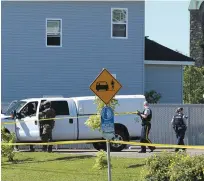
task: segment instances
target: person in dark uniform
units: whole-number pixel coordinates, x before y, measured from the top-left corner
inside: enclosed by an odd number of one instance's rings
[[[184,145],[184,141],[185,133],[187,129],[187,125],[186,120],[188,117],[183,114],[183,109],[184,108],[181,107],[177,108],[176,113],[173,117],[171,123],[176,134],[177,142],[178,145]],[[177,148],[176,147],[175,152],[178,152],[179,150],[179,148]],[[184,151],[187,149],[183,148],[181,149]]]
[[[142,143],[151,143],[151,142],[148,137],[150,129],[151,129],[151,123],[152,115],[152,111],[149,107],[149,105],[147,101],[145,101],[144,104],[144,109],[143,113],[140,113],[138,110],[137,113],[141,118],[142,122],[142,127],[140,141]],[[141,146],[141,150],[137,153],[146,153],[146,146]],[[153,152],[156,148],[153,146],[148,146],[148,147],[150,150],[150,152]]]
[[[43,103],[44,109],[45,110],[41,110],[43,111],[39,113],[40,119],[47,119],[45,120],[40,121],[41,123],[42,129],[41,138],[43,142],[52,142],[52,130],[54,127],[54,122],[53,118],[55,118],[56,114],[54,109],[52,108],[51,107],[51,103],[52,102],[46,101]],[[43,145],[43,151],[53,152],[52,151],[52,145]]]

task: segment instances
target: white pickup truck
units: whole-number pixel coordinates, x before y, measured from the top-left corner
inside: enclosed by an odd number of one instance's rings
[[[61,118],[56,120],[55,121],[55,125],[53,131],[53,141],[76,140],[96,140],[102,139],[102,133],[97,130],[93,130],[84,124],[90,115],[96,114],[96,104],[94,104],[95,96],[90,96],[86,97],[73,97],[69,98],[59,97],[35,98],[26,99],[18,101],[13,105],[2,115],[1,119],[2,123],[11,122],[12,120],[16,124],[4,124],[4,125],[8,132],[13,132],[16,134],[17,142],[41,142],[40,132],[40,128],[39,113],[40,105],[43,101],[47,100],[51,101],[52,106],[56,112],[56,118]],[[127,141],[135,139],[139,137],[141,130],[141,124],[137,121],[141,118],[134,114],[128,114],[126,115],[121,115],[115,116],[115,136],[114,140],[122,140]],[[134,112],[138,110],[142,111],[145,98],[143,95],[118,95],[114,97],[118,100],[119,105],[116,108],[115,112],[119,113],[124,112]],[[26,116],[22,114],[28,106],[28,104],[32,104],[34,108],[35,112],[32,116]],[[123,150],[127,146],[119,144],[111,144],[111,151],[119,151]],[[102,149],[106,149],[106,143],[93,143],[94,148],[98,150]],[[16,118],[14,119],[10,116],[14,110],[21,118]]]

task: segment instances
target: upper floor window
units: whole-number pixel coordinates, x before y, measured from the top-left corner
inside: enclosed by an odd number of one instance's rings
[[[46,19],[46,46],[58,46],[58,47],[62,46],[62,20],[60,19]]]
[[[114,38],[127,38],[128,36],[127,37],[128,29],[128,9],[126,8],[112,8],[111,11],[111,37]]]

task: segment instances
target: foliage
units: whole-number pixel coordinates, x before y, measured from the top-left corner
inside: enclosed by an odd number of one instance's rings
[[[95,166],[94,164],[93,168],[101,170],[102,169],[106,168],[107,166],[106,152],[102,150],[101,150],[97,152],[95,162]]]
[[[204,89],[204,67],[197,67],[189,66],[185,66],[184,71],[184,103],[196,104],[203,103],[204,103],[204,97],[203,99]]]
[[[165,152],[159,155],[154,155],[146,159],[146,167],[143,171],[143,180],[148,181],[156,181],[154,180],[161,181],[193,181],[203,181],[204,179],[204,155],[196,156],[192,156],[192,157],[185,153],[176,153],[174,154]]]
[[[1,148],[1,152],[2,156],[7,158],[9,162],[10,161],[14,161],[14,157],[15,155],[13,147],[13,145],[5,145],[3,144]],[[14,133],[10,133],[6,132],[6,131],[5,127],[2,127],[1,130],[2,143],[14,143],[15,139],[15,135]]]
[[[161,97],[162,97],[160,93],[158,93],[154,90],[149,90],[151,91],[145,92],[145,96],[148,103],[154,104],[158,103]]]
[[[100,117],[101,111],[105,105],[105,104],[100,98],[96,96],[94,102],[95,105],[96,103],[97,107],[97,114],[95,115],[91,115],[85,123],[85,125],[86,125],[91,128],[91,129],[96,130],[98,129],[100,132],[101,119]],[[114,97],[107,106],[110,106],[113,110],[114,112],[116,107],[118,104],[119,106],[118,99],[117,101]]]

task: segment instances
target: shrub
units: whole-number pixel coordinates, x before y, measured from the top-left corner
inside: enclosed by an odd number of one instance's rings
[[[161,97],[161,94],[156,92],[155,90],[150,90],[149,92],[145,92],[145,97],[148,103],[152,103],[153,104],[158,103]]]
[[[93,167],[93,168],[101,170],[102,169],[106,168],[107,167],[107,163],[106,154],[105,155],[106,152],[102,150],[101,150],[99,151],[98,151],[96,156],[95,163]]]
[[[142,176],[144,181],[156,181],[154,180],[161,181],[204,181],[204,155],[198,156],[189,156],[188,154],[184,153],[176,153],[174,154],[166,152],[164,153],[159,155],[155,155],[148,158],[147,157],[146,163],[146,167],[143,171],[143,175]]]
[[[8,161],[14,161],[14,157],[15,155],[13,147],[13,145],[6,145],[2,144],[1,151],[1,153],[3,157],[7,157]],[[9,133],[5,131],[7,130],[3,127],[2,126],[1,131],[2,143],[14,143],[15,139],[15,134],[13,133]]]
[[[171,173],[170,177],[170,181],[204,181],[204,155],[200,155],[202,156],[192,156],[194,157],[187,156],[179,158],[179,162],[176,161],[171,163],[170,167],[169,168],[169,172]]]

